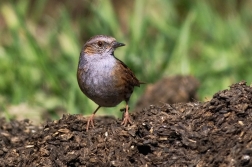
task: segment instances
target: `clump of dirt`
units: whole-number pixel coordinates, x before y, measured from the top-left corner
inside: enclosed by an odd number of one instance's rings
[[[63,118],[57,121],[48,122],[41,128],[31,125],[27,120],[20,122],[14,120],[8,123],[3,119],[1,119],[0,126],[0,166],[69,166],[73,167],[84,166],[252,166],[252,123],[252,87],[247,86],[245,82],[241,82],[231,86],[229,90],[224,90],[219,92],[214,95],[211,101],[203,103],[196,102],[173,104],[166,104],[159,106],[151,106],[145,109],[139,110],[131,115],[134,121],[133,125],[126,127],[120,126],[120,121],[112,117],[96,117],[95,122],[95,128],[86,132],[85,128],[87,119],[80,115],[64,115]]]
[[[134,111],[136,111],[140,110],[146,106],[153,105],[157,105],[161,103],[169,103],[169,104],[185,102],[189,102],[197,100],[197,91],[199,87],[199,82],[195,77],[191,76],[187,76],[177,75],[178,76],[169,77],[165,77],[153,84],[147,84],[146,87],[145,91],[136,104]]]

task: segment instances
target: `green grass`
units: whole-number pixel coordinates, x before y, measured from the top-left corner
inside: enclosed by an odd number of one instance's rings
[[[252,23],[251,2],[247,1],[238,4],[238,0],[220,2],[216,1],[211,2],[198,0],[192,2],[183,0],[179,1],[166,1],[160,0],[154,1],[139,0],[126,2],[126,12],[120,14],[120,10],[115,10],[115,6],[120,9],[117,3],[113,5],[112,1],[99,0],[93,1],[78,1],[61,3],[57,1],[8,1],[0,3],[0,17],[4,26],[0,26],[0,105],[1,109],[9,119],[8,106],[27,102],[30,106],[39,106],[52,113],[59,107],[64,108],[71,114],[78,113],[90,114],[97,106],[83,95],[78,87],[76,79],[76,72],[80,49],[86,40],[90,37],[97,34],[106,34],[116,37],[118,41],[124,42],[127,46],[116,50],[115,55],[129,65],[139,79],[148,83],[153,83],[163,77],[178,74],[193,75],[199,79],[201,83],[199,94],[200,99],[210,98],[217,91],[228,88],[231,84],[245,79],[248,83],[252,83],[252,49],[251,45],[252,35],[251,31]],[[119,109],[123,107],[124,102],[114,109],[101,109],[98,113],[120,114]],[[145,88],[136,88],[130,103],[132,107]]]

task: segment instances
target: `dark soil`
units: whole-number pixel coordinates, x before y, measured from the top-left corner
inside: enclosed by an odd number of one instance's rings
[[[8,123],[3,119],[0,120],[0,166],[29,166],[33,167],[38,166],[69,166],[73,167],[82,166],[120,166],[124,167],[129,166],[196,166],[252,166],[252,87],[247,86],[245,82],[241,82],[231,86],[229,90],[224,90],[219,92],[214,95],[211,101],[202,103],[198,102],[194,102],[174,104],[165,104],[158,106],[153,105],[147,108],[139,110],[131,115],[134,122],[133,126],[124,127],[120,125],[120,120],[110,117],[96,117],[95,122],[95,128],[86,132],[86,119],[81,115],[66,115],[61,119],[57,121],[49,122],[41,128],[31,125],[28,120],[19,122],[14,120]]]

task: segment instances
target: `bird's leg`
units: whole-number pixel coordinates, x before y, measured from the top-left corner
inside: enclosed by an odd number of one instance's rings
[[[128,101],[126,101],[125,113],[124,111],[123,116],[123,120],[121,124],[122,125],[126,126],[128,123],[132,124],[132,120],[131,122],[129,113],[128,109],[129,111]]]
[[[94,129],[94,124],[93,119],[96,113],[99,109],[101,106],[98,106],[97,108],[92,114],[89,118],[87,122],[86,130],[87,132],[90,124],[91,124],[91,125]]]

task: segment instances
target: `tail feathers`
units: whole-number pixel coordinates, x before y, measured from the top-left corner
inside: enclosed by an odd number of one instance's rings
[[[146,82],[140,81],[139,80],[139,84],[148,84]]]

